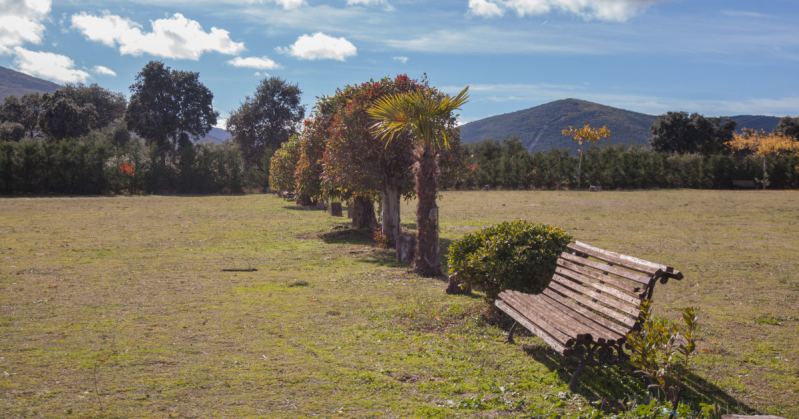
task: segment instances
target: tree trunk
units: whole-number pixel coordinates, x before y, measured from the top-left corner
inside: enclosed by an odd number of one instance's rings
[[[303,206],[305,207],[314,205],[314,203],[310,196],[307,194],[301,193],[297,195],[296,200],[297,205]]]
[[[395,242],[399,236],[400,226],[400,193],[398,188],[394,185],[386,185],[381,192],[382,198],[382,222],[381,229],[383,234],[389,237],[392,237]]]
[[[356,229],[373,229],[377,226],[377,222],[373,203],[370,199],[361,197],[355,197],[352,201],[350,213],[352,217],[352,227]]]
[[[440,268],[441,264],[438,259],[439,249],[438,224],[438,208],[436,204],[438,168],[437,156],[435,151],[430,147],[420,147],[415,150],[414,155],[416,162],[413,167],[416,185],[416,192],[418,200],[417,213],[417,248],[414,260],[414,271],[423,276],[436,276],[441,274]]]
[[[580,158],[578,166],[578,193],[581,189],[581,167],[583,154],[581,150],[580,152]]]
[[[766,179],[767,173],[766,168],[767,170],[766,161],[766,156],[763,156],[763,190],[766,190]]]

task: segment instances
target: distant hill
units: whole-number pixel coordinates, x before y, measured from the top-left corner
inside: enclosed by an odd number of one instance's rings
[[[657,118],[653,115],[649,115],[576,99],[564,99],[527,109],[486,118],[461,125],[461,137],[463,142],[468,143],[480,141],[487,138],[502,139],[511,136],[518,137],[530,152],[543,151],[553,148],[568,148],[576,154],[578,147],[576,141],[563,135],[561,131],[569,126],[581,127],[587,124],[598,127],[607,126],[611,132],[611,137],[596,143],[600,146],[609,143],[627,145],[632,143],[648,146],[651,135],[650,127]],[[739,129],[743,127],[771,131],[779,121],[779,117],[742,115],[730,118],[738,122]]]
[[[781,118],[772,116],[763,116],[741,115],[739,116],[733,116],[729,118],[738,122],[737,131],[740,132],[743,128],[747,128],[755,130],[762,130],[770,133],[776,126]]]
[[[46,92],[51,93],[63,87],[55,83],[27,75],[4,67],[0,67],[0,101],[2,101],[8,96],[13,95],[19,97],[25,94],[38,92],[42,93]]]
[[[211,142],[215,144],[220,144],[229,139],[231,139],[231,134],[225,130],[218,128],[214,127],[206,136],[202,138],[197,140],[197,142]]]

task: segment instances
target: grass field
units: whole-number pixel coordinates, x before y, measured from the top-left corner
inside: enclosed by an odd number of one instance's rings
[[[639,380],[630,378],[631,367],[591,368],[582,377],[578,395],[565,394],[575,364],[552,353],[538,338],[522,335],[514,346],[502,342],[507,331],[482,319],[486,307],[480,296],[447,296],[441,279],[419,278],[394,262],[392,251],[373,248],[363,236],[342,228],[347,220],[299,208],[272,195],[194,197],[150,196],[122,197],[0,199],[0,417],[460,417],[513,417],[551,412],[574,412],[591,404],[613,412],[642,391]],[[799,416],[799,192],[745,191],[540,192],[491,192],[444,192],[441,205],[442,245],[493,221],[524,219],[557,225],[589,244],[675,266],[686,278],[655,287],[655,314],[676,319],[683,306],[700,308],[701,336],[688,401],[718,403],[725,411]],[[403,221],[412,229],[414,203],[403,203]],[[257,272],[221,272],[226,268],[257,268]]]

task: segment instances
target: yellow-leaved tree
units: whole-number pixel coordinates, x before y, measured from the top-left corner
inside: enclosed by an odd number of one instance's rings
[[[796,141],[780,132],[775,132],[767,134],[763,130],[759,131],[743,128],[741,134],[733,134],[733,140],[726,143],[727,147],[735,151],[747,151],[763,158],[763,175],[762,182],[764,191],[767,185],[767,157],[785,153],[799,153],[799,141]]]
[[[600,128],[591,128],[590,124],[586,124],[583,128],[575,129],[571,126],[567,129],[562,130],[563,135],[570,136],[577,140],[580,146],[578,150],[580,154],[580,159],[578,167],[578,191],[580,190],[581,182],[581,170],[583,151],[584,146],[586,142],[594,143],[598,142],[601,138],[605,138],[610,137],[610,131],[605,125]]]

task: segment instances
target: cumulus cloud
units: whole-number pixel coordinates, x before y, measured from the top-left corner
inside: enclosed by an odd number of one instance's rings
[[[354,45],[344,38],[336,38],[318,32],[311,36],[306,34],[299,37],[296,42],[287,48],[281,47],[275,48],[278,52],[296,57],[300,59],[310,60],[327,59],[333,59],[343,61],[348,57],[357,55],[357,50]]]
[[[244,43],[232,42],[228,31],[212,27],[210,32],[205,32],[200,24],[177,13],[170,18],[151,21],[152,32],[143,32],[140,24],[119,16],[107,14],[96,16],[83,12],[72,16],[72,26],[82,32],[87,39],[100,42],[111,47],[119,46],[120,54],[137,56],[146,53],[160,57],[168,58],[198,60],[204,52],[212,51],[224,54],[234,55],[244,50]]]
[[[14,63],[21,72],[31,75],[63,83],[80,83],[85,82],[90,75],[83,70],[75,69],[73,60],[66,56],[47,52],[36,52],[27,50],[21,47],[15,47],[14,52],[15,56]]]
[[[504,9],[494,3],[490,2],[486,0],[469,0],[469,4],[468,2],[470,12],[476,15],[484,17],[498,17],[504,15]]]
[[[305,0],[275,0],[275,2],[286,10],[289,10],[297,8],[305,4]]]
[[[265,70],[270,69],[275,69],[280,67],[279,64],[265,56],[261,57],[246,57],[248,58],[237,57],[231,60],[227,61],[227,63],[237,67],[249,68]]]
[[[667,0],[469,0],[469,10],[472,14],[485,17],[493,17],[502,16],[506,10],[514,11],[518,16],[537,15],[547,14],[553,11],[558,11],[577,15],[586,20],[625,21],[652,4]]]
[[[392,58],[394,59],[392,60],[398,61],[404,64],[408,62],[409,58],[405,56],[397,56]]]
[[[13,47],[19,46],[27,42],[38,44],[42,42],[42,35],[45,29],[41,21],[45,19],[50,11],[51,4],[50,0],[2,0],[0,3],[0,53],[6,53],[11,52]]]
[[[106,67],[102,66],[96,66],[91,70],[96,74],[101,75],[105,75],[109,76],[116,77],[117,74],[112,70]]]

